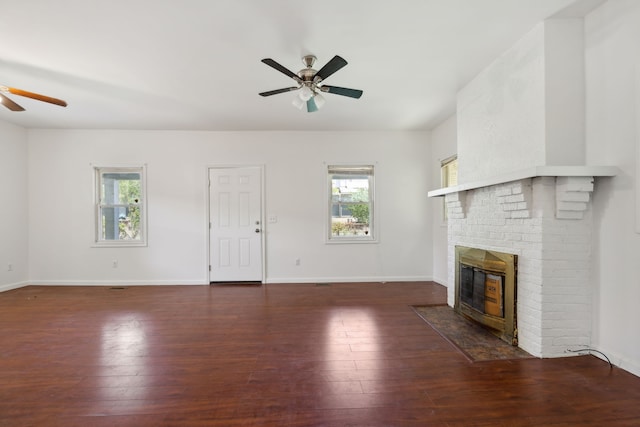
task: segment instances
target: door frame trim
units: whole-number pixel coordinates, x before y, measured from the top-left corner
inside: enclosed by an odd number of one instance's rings
[[[251,168],[258,168],[260,171],[261,184],[260,189],[260,211],[261,233],[261,283],[265,284],[266,278],[266,251],[265,208],[266,204],[265,197],[265,164],[215,164],[213,165],[207,165],[205,171],[205,221],[204,225],[206,238],[205,258],[204,268],[207,286],[211,284],[211,272],[209,269],[210,264],[211,248],[210,224],[211,220],[210,203],[211,202],[209,177],[211,169],[228,169]]]

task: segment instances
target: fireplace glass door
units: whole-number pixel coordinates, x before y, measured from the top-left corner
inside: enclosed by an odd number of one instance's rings
[[[517,345],[516,310],[516,277],[517,255],[468,247],[456,246],[456,287],[455,310],[488,328],[510,344]]]

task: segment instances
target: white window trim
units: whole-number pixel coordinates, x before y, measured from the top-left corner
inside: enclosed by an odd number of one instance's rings
[[[457,162],[457,153],[444,159],[440,163],[440,172],[441,188],[452,186],[453,184],[450,183],[446,174],[448,171],[447,167],[451,165],[453,162]],[[441,227],[446,227],[448,223],[448,214],[446,202],[446,198],[442,196],[442,206],[440,214],[441,218],[440,223]],[[457,170],[456,172],[456,185],[457,183]]]
[[[148,247],[148,241],[147,191],[147,164],[91,164],[93,179],[93,213],[94,221],[93,240],[91,247],[97,248],[114,247]],[[99,186],[100,182],[98,176],[101,170],[107,170],[113,172],[130,172],[134,169],[141,172],[141,195],[142,201],[139,206],[141,210],[141,240],[116,240],[110,241],[104,240],[100,240],[100,230],[99,232],[100,223],[99,216],[100,190]]]
[[[330,245],[351,244],[375,244],[379,243],[380,229],[379,218],[376,199],[376,182],[379,171],[379,167],[377,162],[367,161],[362,162],[323,162],[323,174],[325,182],[324,189],[327,199],[327,203],[325,211],[325,243]],[[328,170],[330,166],[353,167],[373,166],[373,177],[370,190],[372,219],[370,230],[371,232],[369,236],[361,237],[356,237],[350,236],[337,238],[333,236],[331,231],[332,209],[332,203],[331,192],[332,184],[330,175]]]

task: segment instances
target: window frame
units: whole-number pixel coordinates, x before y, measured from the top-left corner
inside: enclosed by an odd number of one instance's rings
[[[134,165],[92,165],[93,173],[94,237],[92,247],[145,247],[148,245],[147,196],[147,187],[146,164],[138,164]],[[103,239],[101,231],[102,227],[102,210],[107,204],[102,205],[101,195],[103,175],[110,173],[136,173],[140,175],[140,202],[134,205],[140,209],[140,238],[133,240],[121,240],[123,239],[111,240]]]
[[[440,166],[441,188],[445,188],[457,185],[458,183],[457,179],[458,177],[458,158],[457,154],[455,154],[440,161]],[[448,220],[448,213],[446,204],[444,196],[442,199],[442,224],[446,224]],[[453,183],[451,178],[454,174],[455,179]]]
[[[375,185],[377,164],[373,162],[349,163],[331,163],[325,162],[325,173],[327,197],[328,202],[326,212],[327,217],[325,221],[325,242],[329,244],[363,244],[378,243],[379,239],[379,225],[377,222],[377,209]],[[359,175],[369,175],[368,193],[369,199],[369,217],[368,234],[364,236],[360,235],[356,235],[334,236],[332,232],[333,206],[333,198],[332,183],[334,176],[340,174],[336,172],[331,172],[337,169],[342,169],[342,174],[351,173],[357,177],[359,171],[366,168],[370,169],[370,173],[363,173]]]
[[[441,184],[442,188],[454,186],[458,184],[457,180],[458,174],[458,159],[456,154],[445,159],[441,161]],[[456,179],[452,181],[451,177],[454,175]]]

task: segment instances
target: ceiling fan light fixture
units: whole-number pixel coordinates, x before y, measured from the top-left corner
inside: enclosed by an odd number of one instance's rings
[[[314,95],[312,90],[309,86],[305,85],[303,85],[300,91],[299,96],[302,101],[309,101],[313,96]]]
[[[300,96],[295,96],[292,101],[292,105],[297,108],[301,110],[304,105],[305,105],[305,101],[302,100]]]
[[[317,108],[320,109],[325,103],[325,99],[321,94],[317,93],[316,93],[313,98],[314,101]]]

